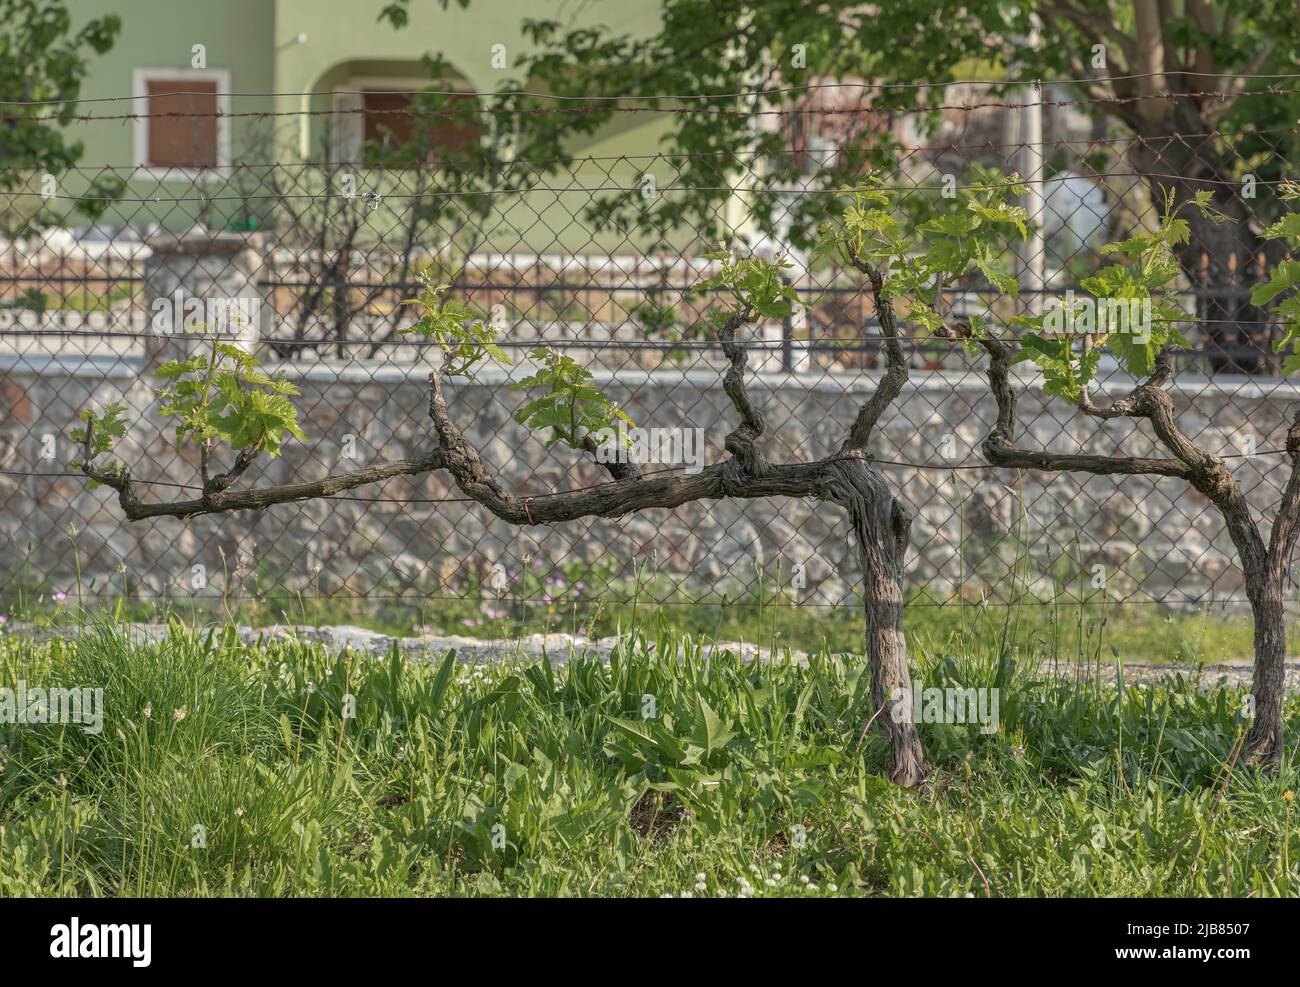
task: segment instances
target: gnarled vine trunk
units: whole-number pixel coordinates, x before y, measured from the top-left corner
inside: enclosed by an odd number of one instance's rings
[[[877,421],[899,395],[908,375],[893,308],[884,292],[884,271],[864,262],[857,265],[870,279],[885,342],[887,370],[876,390],[863,404],[836,455],[805,462],[775,464],[766,460],[759,443],[767,428],[762,413],[746,391],[746,346],[737,340],[737,330],[759,313],[748,301],[723,319],[716,332],[729,364],[721,384],[740,421],[723,442],[729,457],[695,472],[657,471],[651,476],[635,464],[604,463],[611,481],[548,494],[517,496],[499,482],[449,414],[443,380],[451,376],[453,357],[466,344],[442,345],[443,367],[430,373],[429,414],[439,443],[423,457],[395,461],[314,481],[243,490],[230,489],[251,464],[256,453],[241,452],[230,472],[211,477],[203,459],[201,496],[167,503],[144,503],[137,494],[129,469],[95,466],[101,420],[90,417],[78,439],[83,448],[82,470],[93,480],[116,489],[123,512],[131,520],[167,516],[183,518],[325,497],[388,478],[446,470],[462,493],[511,525],[536,526],[594,517],[616,518],[650,508],[669,509],[692,502],[727,498],[750,499],[779,496],[822,500],[846,508],[863,565],[867,651],[871,678],[872,722],[879,721],[890,743],[888,776],[904,788],[918,785],[926,775],[923,752],[911,714],[912,700],[903,627],[903,570],[911,519],[864,453]],[[580,439],[567,435],[567,441],[602,460],[592,431]],[[612,415],[616,406],[596,404]]]
[[[847,508],[863,569],[867,648],[871,687],[871,707],[890,741],[889,778],[902,787],[914,787],[922,781],[926,772],[922,748],[911,713],[911,684],[907,661],[903,617],[904,602],[903,593],[904,558],[909,539],[911,519],[899,501],[890,492],[883,478],[865,460],[852,459],[834,464],[825,496]]]
[[[1198,462],[1192,481],[1194,486],[1212,500],[1223,516],[1228,533],[1239,553],[1254,625],[1254,657],[1252,694],[1254,718],[1244,748],[1251,757],[1270,762],[1280,761],[1283,748],[1283,698],[1286,651],[1286,631],[1282,591],[1283,571],[1291,550],[1285,529],[1266,542],[1238,485],[1221,461],[1213,461],[1207,466]],[[1279,512],[1284,523],[1291,513],[1284,503]],[[1288,437],[1288,447],[1295,443],[1294,427]]]
[[[1254,624],[1254,660],[1252,694],[1254,702],[1254,719],[1246,741],[1246,750],[1269,760],[1279,761],[1283,748],[1283,701],[1285,680],[1286,632],[1281,579],[1269,572],[1256,570],[1246,572],[1246,591],[1251,604]]]
[[[1283,710],[1286,647],[1282,581],[1300,535],[1300,410],[1288,431],[1285,448],[1293,466],[1267,542],[1241,489],[1221,457],[1198,445],[1177,426],[1172,400],[1165,388],[1172,378],[1172,367],[1161,362],[1151,377],[1122,399],[1107,406],[1096,406],[1085,393],[1078,403],[1081,410],[1098,419],[1125,417],[1148,421],[1160,442],[1173,457],[1122,457],[1026,449],[1015,446],[1016,394],[1011,382],[1012,346],[1003,340],[987,337],[978,340],[989,354],[988,381],[998,407],[998,419],[982,445],[986,457],[993,466],[1102,475],[1166,476],[1183,479],[1217,507],[1239,556],[1254,617],[1255,651],[1253,691],[1254,719],[1244,747],[1251,758],[1275,764],[1281,759],[1284,739]],[[962,332],[953,330],[950,335],[960,338]]]

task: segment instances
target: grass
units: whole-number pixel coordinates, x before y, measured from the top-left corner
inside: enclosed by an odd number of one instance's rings
[[[105,621],[83,636],[36,642],[12,633],[0,635],[0,683],[103,687],[105,716],[98,736],[75,725],[0,726],[0,895],[757,895],[1294,895],[1300,891],[1300,849],[1294,816],[1295,765],[1266,774],[1231,758],[1243,732],[1239,693],[1181,676],[1147,688],[1120,688],[1082,660],[1073,675],[1047,682],[1012,660],[1005,633],[916,653],[916,670],[927,684],[1000,687],[1000,730],[986,736],[975,725],[920,725],[935,774],[921,791],[900,791],[882,779],[885,750],[878,726],[871,728],[862,661],[815,655],[808,664],[748,665],[731,656],[701,657],[697,638],[626,633],[613,660],[469,668],[442,654],[421,662],[330,654],[300,641],[245,647],[227,626],[197,632],[177,622],[161,644],[130,644],[120,627]],[[1300,707],[1291,699],[1288,730],[1295,737]]]
[[[570,632],[594,638],[610,636],[631,625],[718,640],[742,641],[802,651],[852,652],[865,646],[861,604],[837,606],[794,605],[782,597],[753,593],[726,603],[693,603],[676,594],[638,596],[634,586],[613,593],[591,592],[580,598],[499,597],[473,589],[454,596],[371,600],[343,595],[301,595],[285,599],[251,592],[229,601],[218,597],[159,600],[110,597],[87,604],[113,619],[164,623],[175,617],[196,625],[222,619],[254,626],[293,624],[316,626],[350,623],[401,638],[423,632],[483,638],[512,638],[535,632]],[[1007,635],[1015,652],[1049,658],[1063,653],[1124,654],[1126,660],[1191,666],[1249,661],[1253,651],[1253,626],[1247,613],[1172,611],[1155,606],[1088,600],[1082,602],[1023,602],[1008,606],[937,600],[914,592],[908,598],[906,621],[908,637],[926,650],[952,646],[972,648],[991,634]],[[8,622],[57,627],[69,621],[69,606],[50,606],[50,589],[0,601],[0,613]],[[1292,623],[1288,631],[1288,653],[1300,653],[1300,624]],[[69,605],[78,598],[75,589],[67,593]]]
[[[0,622],[60,626],[75,603],[118,620],[166,622],[175,616],[195,625],[223,619],[262,627],[272,623],[314,625],[352,623],[398,637],[427,632],[485,638],[513,638],[527,633],[565,631],[599,639],[630,625],[718,640],[740,640],[805,651],[853,652],[864,646],[861,602],[825,605],[794,589],[780,565],[752,568],[731,596],[718,587],[691,584],[646,558],[632,565],[632,574],[608,561],[550,560],[523,556],[498,585],[480,566],[467,564],[452,575],[430,584],[383,578],[360,589],[313,571],[305,586],[300,574],[257,567],[239,577],[225,558],[205,588],[188,597],[183,587],[170,586],[164,599],[123,572],[109,578],[54,577],[34,566],[30,549],[9,559],[0,582]],[[980,569],[982,576],[963,580],[964,596],[938,598],[919,585],[908,592],[906,621],[908,637],[925,651],[949,647],[975,651],[992,634],[1020,654],[1053,659],[1066,652],[1096,656],[1111,648],[1127,660],[1195,666],[1225,662],[1249,662],[1253,652],[1253,627],[1247,607],[1172,608],[1144,598],[1125,599],[1070,575],[1082,570],[1082,557],[1052,573],[1045,595],[1031,594],[1024,569],[1026,533],[1014,543],[1015,564],[962,561],[959,572]],[[1300,653],[1300,623],[1287,628],[1288,653]],[[79,574],[80,560],[74,531],[71,543]]]

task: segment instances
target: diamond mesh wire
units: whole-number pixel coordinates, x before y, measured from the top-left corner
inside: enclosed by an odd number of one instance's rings
[[[65,436],[82,408],[126,398],[133,423],[121,455],[153,497],[178,497],[197,482],[195,450],[177,449],[152,397],[152,373],[161,359],[192,349],[200,335],[156,330],[159,300],[245,291],[259,301],[259,357],[297,383],[307,440],[248,473],[248,485],[310,478],[427,450],[433,443],[425,391],[431,353],[397,331],[415,317],[403,304],[427,265],[499,326],[511,366],[485,365],[453,391],[453,413],[509,487],[530,496],[603,481],[600,467],[513,422],[535,346],[546,345],[584,363],[638,425],[701,430],[709,462],[718,459],[733,416],[719,385],[725,361],[703,320],[715,298],[694,288],[712,269],[702,253],[719,240],[769,252],[788,248],[802,309],[792,320],[749,327],[751,388],[768,418],[767,454],[775,461],[816,458],[835,448],[882,369],[871,295],[849,271],[805,265],[793,206],[826,191],[811,187],[765,188],[779,234],[759,232],[744,207],[746,190],[763,185],[755,162],[711,161],[717,185],[739,190],[715,211],[713,228],[639,232],[613,219],[621,203],[686,194],[682,181],[701,181],[700,161],[662,155],[513,163],[498,188],[468,189],[434,166],[356,169],[347,165],[243,164],[180,182],[140,168],[74,168],[60,185],[77,191],[119,181],[122,191],[92,225],[78,219],[70,192],[63,222],[5,240],[0,255],[0,488],[6,592],[59,589],[79,572],[92,594],[146,597],[327,595],[436,601],[489,587],[499,569],[513,599],[628,599],[687,604],[731,601],[776,586],[778,602],[836,606],[854,602],[858,568],[841,519],[817,503],[705,503],[618,519],[522,530],[485,516],[441,474],[397,479],[336,498],[246,514],[125,524],[107,490],[90,491],[68,468],[77,453]],[[1214,507],[1177,480],[1004,472],[984,467],[977,447],[995,416],[978,360],[905,326],[911,380],[869,449],[915,515],[908,581],[921,602],[1094,599],[1099,566],[1109,600],[1179,606],[1242,598],[1241,572]],[[1184,262],[1177,292],[1194,348],[1177,354],[1176,406],[1188,435],[1232,459],[1247,495],[1266,519],[1285,482],[1279,450],[1296,395],[1271,347],[1279,327],[1248,301],[1267,257],[1208,253]],[[1262,169],[1257,133],[1247,163],[1241,141],[1216,133],[1143,141],[1061,129],[1044,141],[1045,288],[1053,295],[1102,263],[1100,247],[1154,222],[1161,181],[1239,196],[1220,176]],[[960,114],[930,142],[905,149],[883,183],[901,193],[901,208],[925,208],[973,164],[1017,169],[1025,146],[977,139],[999,123]],[[1142,454],[1154,450],[1152,436],[1130,421],[1095,421],[1041,397],[1027,378],[1021,414],[1023,444],[1066,451]],[[1031,289],[1012,301],[976,284],[952,296],[954,310],[1008,318],[1042,302]],[[1265,178],[1243,211],[1257,227],[1277,215],[1273,185]],[[35,175],[27,190],[3,196],[10,219],[36,208]],[[1117,393],[1133,384],[1118,367],[1102,369]],[[1029,264],[1013,250],[1002,260],[1015,271]]]

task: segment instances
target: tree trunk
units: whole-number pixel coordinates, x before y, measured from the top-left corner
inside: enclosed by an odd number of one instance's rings
[[[1279,762],[1283,749],[1283,702],[1286,652],[1286,632],[1282,588],[1285,568],[1273,558],[1273,552],[1263,541],[1240,488],[1225,467],[1220,462],[1214,470],[1193,480],[1194,485],[1217,505],[1241,560],[1246,592],[1252,608],[1255,647],[1252,694],[1254,719],[1246,741],[1246,748],[1252,760]]]
[[[836,476],[829,497],[848,509],[863,567],[868,662],[871,679],[871,711],[888,736],[891,748],[888,771],[891,781],[903,787],[916,787],[927,775],[923,752],[912,716],[912,694],[903,624],[903,588],[904,556],[908,544],[911,519],[900,503],[893,497],[882,477],[863,460],[854,458],[835,465]]]
[[[1246,748],[1254,758],[1275,762],[1280,760],[1283,749],[1283,705],[1286,651],[1285,618],[1280,575],[1247,569],[1246,586],[1253,612],[1255,652],[1252,693],[1254,704],[1254,720],[1246,741]]]

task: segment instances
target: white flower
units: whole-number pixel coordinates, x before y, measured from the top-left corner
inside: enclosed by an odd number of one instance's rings
[[[174,710],[173,717],[174,722],[181,722],[187,715],[187,709],[186,705]]]
[[[143,714],[146,719],[151,719],[153,711],[151,702],[147,702],[143,710]]]

